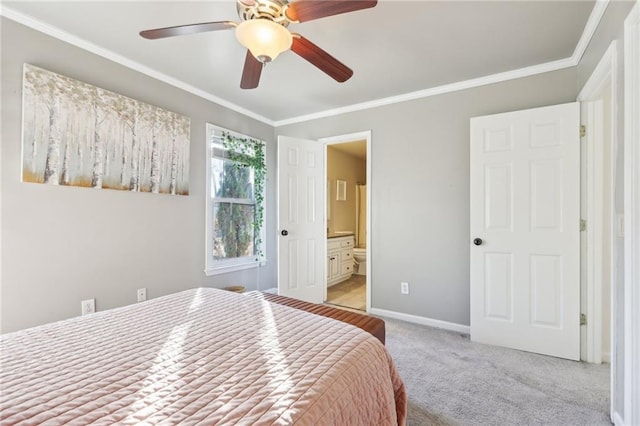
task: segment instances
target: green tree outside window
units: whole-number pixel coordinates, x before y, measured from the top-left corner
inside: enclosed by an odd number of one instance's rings
[[[261,235],[264,219],[264,188],[266,172],[264,149],[264,142],[244,137],[237,137],[223,130],[221,139],[222,151],[214,156],[217,174],[214,178],[218,184],[213,186],[214,208],[214,226],[213,256],[217,260],[256,256],[257,261],[263,254],[261,250],[262,242]]]

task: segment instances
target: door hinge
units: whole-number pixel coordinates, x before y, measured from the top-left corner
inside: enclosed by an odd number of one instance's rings
[[[581,313],[580,316],[580,326],[587,325],[587,319],[585,314]]]
[[[586,136],[586,126],[584,125],[580,125],[580,137],[582,137]]]
[[[584,219],[580,219],[580,232],[582,232],[586,231],[587,223],[588,222]]]

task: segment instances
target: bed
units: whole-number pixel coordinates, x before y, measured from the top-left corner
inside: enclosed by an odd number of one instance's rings
[[[407,401],[404,386],[389,354],[379,340],[357,327],[300,310],[231,292],[205,288],[198,288],[124,307],[7,334],[0,336],[0,424],[136,424],[351,425],[392,425],[405,423]]]
[[[385,344],[385,325],[384,321],[378,318],[361,313],[355,312],[326,305],[311,303],[288,297],[266,292],[255,291],[251,291],[243,294],[247,296],[266,300],[270,302],[292,307],[319,315],[335,319],[355,326],[368,332]]]

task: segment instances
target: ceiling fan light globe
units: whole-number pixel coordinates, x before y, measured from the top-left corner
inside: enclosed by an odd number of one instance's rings
[[[291,48],[292,42],[292,35],[286,28],[281,25],[267,19],[254,19],[241,22],[236,28],[236,36],[239,42],[249,50],[255,58],[264,63],[272,61],[281,53]]]

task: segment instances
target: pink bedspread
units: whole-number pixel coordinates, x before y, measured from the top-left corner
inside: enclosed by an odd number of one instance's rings
[[[379,341],[360,329],[331,319],[230,292],[199,288],[125,307],[67,320],[0,336],[0,423],[5,424],[169,424],[386,425],[405,424],[406,396],[404,386],[387,351]]]

